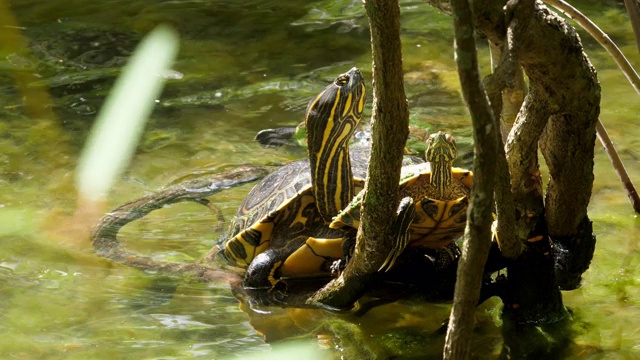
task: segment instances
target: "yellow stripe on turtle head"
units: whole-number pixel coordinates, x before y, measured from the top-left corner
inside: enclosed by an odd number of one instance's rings
[[[345,117],[351,112],[351,108],[353,100],[353,93],[349,93],[346,99],[341,116],[344,118]]]
[[[361,119],[364,106],[365,89],[364,80],[358,69],[354,68],[341,75],[320,94],[310,102],[307,109],[306,124],[312,183],[317,203],[318,210],[324,219],[329,222],[350,200],[355,194],[353,179],[350,162],[348,155],[348,143]]]

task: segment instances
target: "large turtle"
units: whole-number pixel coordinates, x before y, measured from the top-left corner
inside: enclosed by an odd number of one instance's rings
[[[425,157],[428,163],[403,167],[399,189],[399,195],[401,199],[412,198],[415,205],[415,213],[414,218],[409,228],[409,237],[397,236],[394,240],[393,249],[380,269],[390,269],[401,252],[408,246],[439,250],[447,249],[443,254],[444,258],[435,260],[447,263],[451,255],[448,246],[463,233],[466,223],[466,215],[472,182],[472,171],[453,167],[453,162],[457,155],[457,150],[454,138],[443,131],[430,135],[426,142]],[[358,229],[362,196],[362,191],[352,201],[347,207],[336,216],[329,227],[338,229],[343,228]]]
[[[367,150],[349,152],[349,142],[361,118],[365,102],[365,87],[363,77],[358,69],[354,68],[338,77],[308,104],[305,122],[306,126],[309,159],[287,164],[266,177],[250,191],[239,208],[230,228],[223,254],[226,259],[247,269],[243,286],[250,288],[271,288],[280,283],[281,279],[329,275],[332,263],[343,256],[342,245],[344,236],[354,236],[355,231],[329,228],[329,223],[354,197],[363,187],[368,157]],[[399,216],[398,223],[408,236],[407,225],[400,225],[404,216]],[[406,211],[412,210],[406,204],[402,209]]]

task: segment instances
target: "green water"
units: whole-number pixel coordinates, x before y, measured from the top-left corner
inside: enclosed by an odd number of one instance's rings
[[[256,131],[269,127],[294,125],[302,121],[307,100],[336,75],[356,65],[371,79],[367,23],[359,1],[142,1],[18,0],[9,2],[24,34],[30,39],[30,53],[0,58],[0,281],[0,358],[19,359],[48,358],[95,359],[244,358],[247,352],[260,356],[270,349],[257,329],[271,339],[302,339],[314,343],[319,336],[332,350],[313,350],[319,358],[339,356],[339,348],[347,359],[374,353],[378,356],[439,357],[443,337],[428,337],[448,314],[449,306],[404,302],[379,307],[358,319],[318,311],[273,309],[271,314],[243,313],[227,282],[201,283],[141,272],[94,257],[88,241],[72,242],[67,232],[76,201],[73,185],[74,165],[96,112],[124,60],[143,34],[159,22],[169,22],[182,33],[181,51],[168,84],[149,122],[142,144],[128,169],[108,199],[107,209],[141,196],[193,171],[221,171],[239,164],[284,163],[305,155],[294,149],[263,149],[252,141]],[[599,240],[591,267],[585,274],[582,289],[563,293],[565,304],[575,312],[576,341],[568,351],[572,358],[615,359],[640,357],[640,226],[600,144],[596,145],[596,178],[589,213]],[[454,133],[462,147],[470,148],[470,123],[460,99],[452,52],[451,19],[435,12],[419,1],[402,1],[402,18],[405,76],[412,124]],[[163,259],[193,261],[210,248],[222,232],[215,230],[215,217],[201,206],[185,204],[163,209],[124,228],[122,234],[128,246]],[[633,179],[640,185],[640,100],[597,43],[580,33],[602,84],[602,118]],[[640,69],[640,60],[623,7],[614,2],[576,1],[621,47],[635,67]],[[57,119],[51,122],[28,118],[19,104],[21,97],[9,75],[18,68],[40,74],[37,84],[47,84]],[[473,345],[480,358],[496,357],[501,348],[499,301],[492,300],[480,306]],[[228,220],[250,186],[244,186],[213,197]],[[483,67],[489,64],[483,47]]]

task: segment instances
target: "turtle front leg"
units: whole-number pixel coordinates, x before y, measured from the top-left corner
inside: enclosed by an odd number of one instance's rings
[[[410,238],[409,227],[413,221],[415,216],[415,208],[413,199],[410,197],[406,197],[401,200],[398,208],[396,220],[392,226],[393,242],[392,248],[389,254],[381,266],[377,271],[387,271],[391,269],[399,255],[405,250]],[[331,267],[332,275],[338,275],[344,270],[354,251],[356,243],[356,237],[357,233],[354,231],[346,234],[342,245],[343,253],[343,257],[339,260],[335,261]]]
[[[392,248],[389,254],[381,266],[378,271],[387,271],[391,269],[395,263],[396,260],[406,247],[410,238],[409,228],[415,217],[415,208],[413,199],[410,197],[406,197],[401,200],[398,208],[396,220],[392,226],[393,242]]]
[[[274,249],[268,249],[255,257],[251,262],[247,269],[244,280],[244,286],[249,289],[271,289],[286,290],[286,285],[280,280],[281,276],[281,269],[286,257],[282,252]]]
[[[437,271],[439,272],[444,270],[453,264],[455,264],[461,255],[461,250],[454,240],[452,242],[441,248],[434,251],[433,257],[431,258],[434,264]]]
[[[245,275],[245,287],[257,289],[282,288],[287,289],[283,279],[310,278],[328,277],[330,271],[329,267],[334,259],[339,259],[342,255],[342,246],[343,238],[319,238],[304,236],[298,236],[291,240],[289,246],[277,249],[270,248],[256,256],[250,264]]]
[[[301,246],[296,249],[292,254],[287,257],[282,266],[281,275],[286,278],[307,277],[327,277],[332,270],[333,264],[335,259],[340,259],[343,254],[343,237],[333,238],[324,238],[308,237]]]

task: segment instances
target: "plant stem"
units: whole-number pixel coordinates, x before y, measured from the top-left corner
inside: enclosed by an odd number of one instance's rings
[[[631,0],[624,0],[625,6],[629,15],[634,33],[637,45],[639,51],[640,53],[640,6],[637,1]]]
[[[495,179],[494,166],[497,158],[498,128],[480,78],[474,34],[474,22],[469,0],[452,0],[456,60],[463,96],[471,114],[476,155],[474,159],[474,175],[473,188],[464,237],[464,243],[457,273],[454,298],[443,354],[443,359],[469,359],[471,351],[471,336],[474,325],[474,316],[480,293],[484,267],[491,243],[492,208]]]
[[[596,122],[597,135],[609,157],[617,174],[626,190],[627,194],[635,212],[640,214],[640,198],[615,148],[606,130],[600,121]]]

